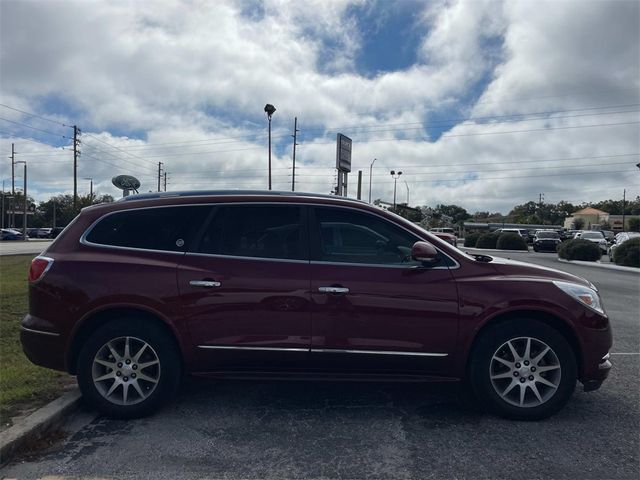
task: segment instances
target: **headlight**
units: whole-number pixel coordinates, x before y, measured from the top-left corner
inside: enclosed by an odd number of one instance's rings
[[[564,292],[584,305],[592,309],[601,314],[605,314],[600,298],[596,289],[572,283],[560,281],[554,281],[553,283]]]

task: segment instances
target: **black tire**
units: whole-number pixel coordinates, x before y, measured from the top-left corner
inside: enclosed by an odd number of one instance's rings
[[[499,323],[490,327],[477,339],[471,353],[468,371],[469,375],[468,381],[475,395],[488,410],[502,417],[519,420],[538,420],[546,418],[556,413],[567,403],[575,388],[577,377],[577,365],[574,351],[562,334],[545,323],[532,319],[523,318]],[[502,366],[504,374],[510,376],[499,380],[491,380],[492,370],[501,363],[491,359],[508,351],[506,346],[510,340],[520,354],[526,346],[526,338],[531,338],[531,352],[536,348],[543,351],[543,344],[549,347],[551,351],[536,363],[531,360],[530,365],[536,364],[538,371],[557,363],[561,368],[544,373],[527,371],[523,374],[521,369],[517,373],[514,367]],[[521,403],[520,390],[524,390],[530,405],[515,405],[509,401]],[[557,385],[555,391],[543,384],[537,383],[540,377]],[[542,402],[536,397],[530,383],[534,384],[536,391],[543,391]],[[506,399],[497,391],[504,387],[503,394],[511,387]],[[522,386],[518,385],[524,375],[526,384]],[[531,369],[531,366],[526,367],[522,363],[521,368]],[[548,361],[552,354],[554,361]],[[502,375],[494,371],[492,375]]]
[[[143,319],[133,316],[111,321],[97,329],[84,344],[78,356],[77,373],[78,384],[85,400],[105,415],[116,418],[136,418],[151,414],[174,396],[179,386],[182,371],[180,354],[174,340],[163,328]],[[142,355],[147,355],[146,359],[157,358],[157,365],[142,368],[152,369],[152,373],[138,369],[138,384],[144,392],[151,391],[146,398],[138,394],[131,383],[127,386],[127,393],[131,389],[131,400],[138,403],[124,404],[113,403],[120,400],[117,396],[123,394],[124,385],[115,388],[113,402],[105,397],[104,390],[116,382],[116,378],[110,383],[111,378],[97,384],[93,379],[96,368],[100,368],[99,363],[93,364],[98,354],[106,351],[106,344],[113,341],[115,346],[122,345],[126,337],[130,338],[132,349],[143,342],[147,344]],[[127,371],[118,372],[107,366],[103,373],[118,373],[120,384],[126,379]],[[157,383],[145,382],[142,373],[148,373]],[[135,378],[136,373],[129,368],[128,373]],[[133,383],[133,378],[127,380]],[[134,363],[131,367],[137,367]],[[99,389],[103,389],[103,394]]]

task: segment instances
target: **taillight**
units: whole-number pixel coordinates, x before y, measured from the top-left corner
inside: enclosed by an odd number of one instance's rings
[[[29,271],[29,275],[28,279],[30,283],[39,281],[50,268],[54,261],[53,259],[48,257],[38,256],[32,260]]]

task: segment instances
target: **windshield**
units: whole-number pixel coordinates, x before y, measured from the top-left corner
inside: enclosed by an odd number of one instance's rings
[[[537,235],[538,238],[547,238],[554,239],[559,238],[559,236],[557,232],[538,232]]]
[[[604,238],[602,234],[601,233],[591,232],[586,232],[581,235],[581,238],[586,239],[602,239]]]

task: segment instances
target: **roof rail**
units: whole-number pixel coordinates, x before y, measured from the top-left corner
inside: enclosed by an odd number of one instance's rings
[[[116,201],[121,202],[155,199],[182,197],[205,196],[241,196],[245,195],[282,196],[293,196],[308,197],[342,199],[356,201],[363,201],[345,197],[340,197],[333,195],[305,192],[278,191],[260,190],[189,190],[187,191],[155,192],[136,194],[132,194],[126,197],[122,197]]]

